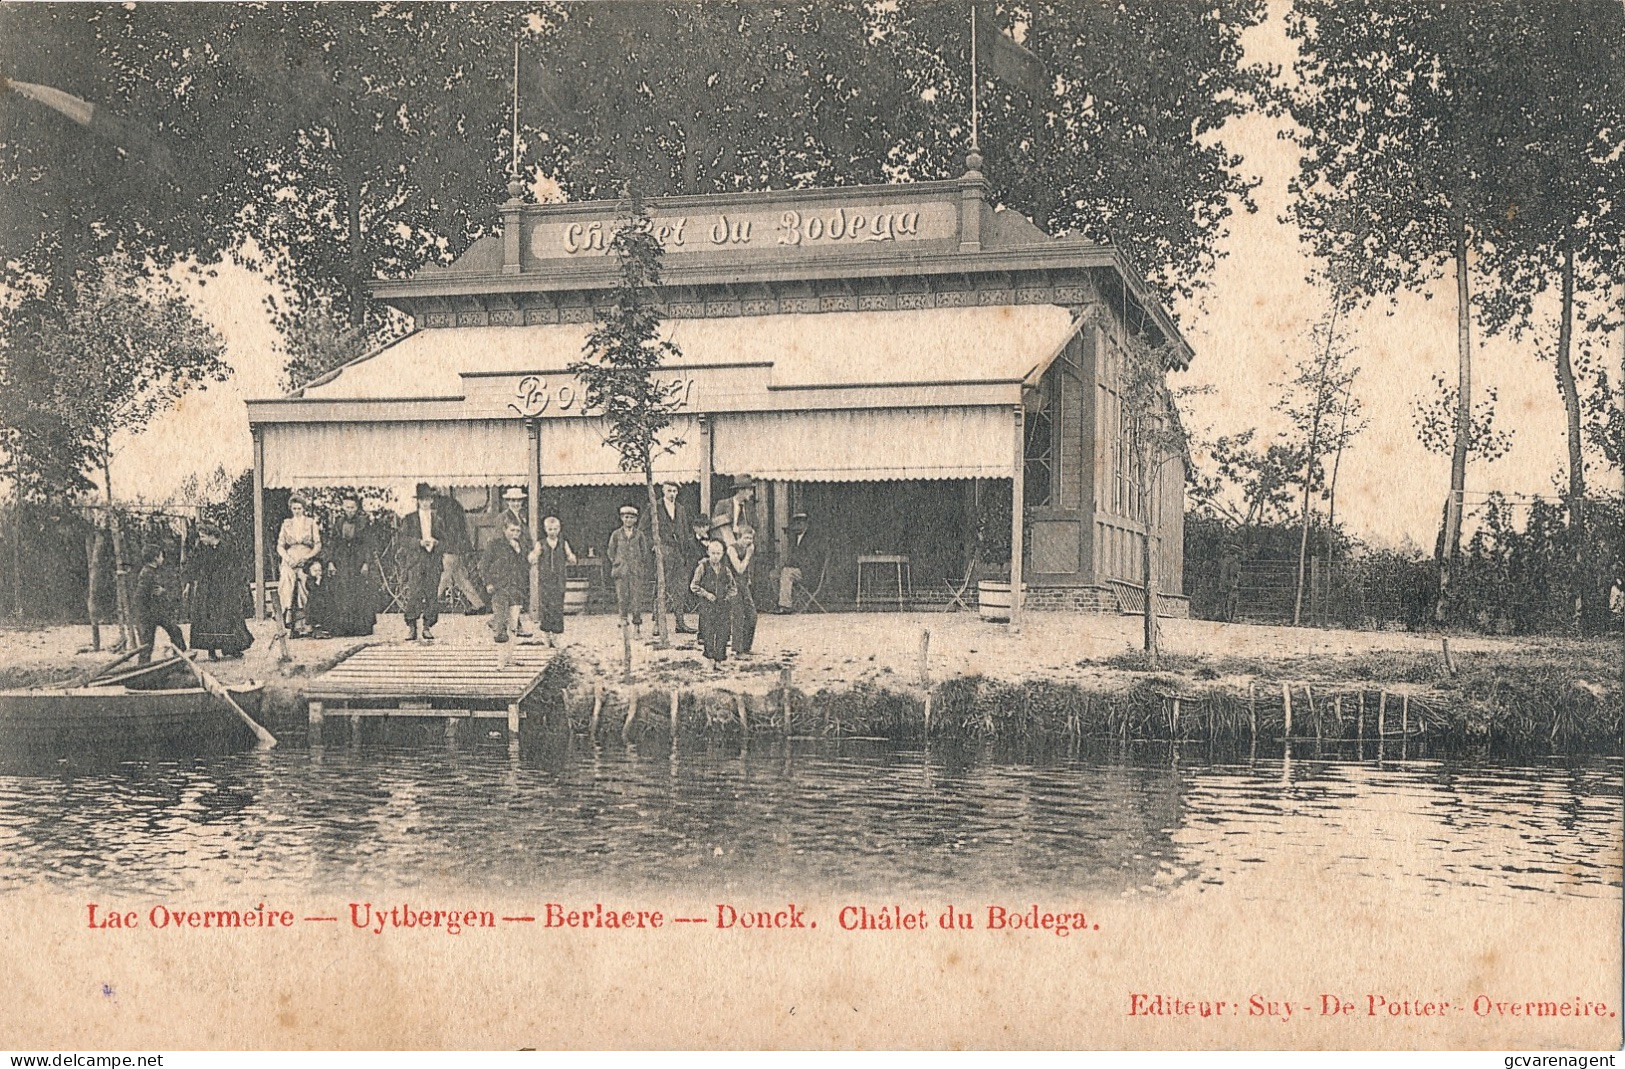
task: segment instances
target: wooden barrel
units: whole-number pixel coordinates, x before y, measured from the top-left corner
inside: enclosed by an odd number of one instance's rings
[[[994,622],[1008,622],[1011,617],[1012,600],[1011,595],[1011,584],[1007,581],[1000,582],[983,580],[978,583],[978,606],[979,614],[982,619]],[[1023,583],[1023,591],[1027,589]]]
[[[583,579],[567,579],[565,586],[564,607],[563,611],[567,615],[579,615],[585,611],[588,600],[590,580]]]

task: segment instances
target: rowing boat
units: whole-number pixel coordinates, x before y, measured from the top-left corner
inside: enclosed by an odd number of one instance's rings
[[[0,750],[65,754],[89,750],[157,754],[251,748],[257,742],[253,732],[224,700],[202,687],[177,656],[73,686],[0,690]],[[263,689],[259,682],[226,686],[231,696],[249,715],[258,719]]]

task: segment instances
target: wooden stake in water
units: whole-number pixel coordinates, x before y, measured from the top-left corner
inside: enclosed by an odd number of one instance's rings
[[[1256,742],[1257,728],[1256,685],[1249,681],[1249,721],[1250,737]]]
[[[930,633],[929,629],[922,629],[919,646],[919,663],[918,667],[921,687],[929,691],[931,685],[929,667],[929,655]]]
[[[1358,699],[1358,715],[1357,726],[1358,740],[1363,743],[1365,728],[1365,693],[1363,689],[1359,692]]]
[[[785,734],[789,734],[791,730],[792,692],[792,667],[787,664],[782,668],[780,676],[782,703],[782,721]]]
[[[588,729],[589,738],[596,738],[597,734],[600,716],[603,704],[603,694],[601,681],[595,681],[594,688],[593,706]]]
[[[630,694],[627,713],[623,725],[622,736],[623,742],[629,742],[631,728],[637,714],[638,704],[638,695],[635,691]]]
[[[735,698],[737,715],[742,732],[748,736],[748,726],[746,702],[743,694],[736,694]]]
[[[675,741],[679,732],[679,692],[675,687],[670,693],[670,707],[669,711],[670,731],[673,740]]]
[[[1282,687],[1284,710],[1284,738],[1290,739],[1292,735],[1292,717],[1291,688],[1289,682],[1283,682]]]
[[[1408,737],[1408,719],[1409,697],[1408,693],[1402,696],[1402,737]]]
[[[1385,721],[1387,695],[1386,689],[1379,691],[1379,702],[1377,731],[1379,740],[1386,736]]]

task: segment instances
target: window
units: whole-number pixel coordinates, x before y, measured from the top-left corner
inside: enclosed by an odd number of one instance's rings
[[[1055,382],[1053,370],[1042,377],[1039,384],[1027,397],[1025,402],[1024,475],[1024,503],[1029,508],[1051,507],[1056,473],[1055,428]]]

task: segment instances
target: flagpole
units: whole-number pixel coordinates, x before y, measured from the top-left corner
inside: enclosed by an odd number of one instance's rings
[[[511,148],[510,177],[516,181],[519,176],[519,76],[520,42],[517,36],[514,41],[514,50],[512,92],[512,141]]]
[[[976,5],[973,1],[971,8],[971,99],[972,106],[971,117],[971,150],[977,150],[979,146],[979,81],[977,65],[977,28]]]

